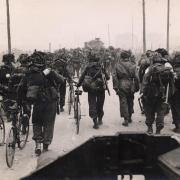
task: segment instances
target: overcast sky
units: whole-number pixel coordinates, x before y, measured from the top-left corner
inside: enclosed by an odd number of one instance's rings
[[[104,41],[106,46],[108,45],[108,25],[109,23],[110,37],[110,44],[117,47],[131,48],[138,49],[142,48],[142,0],[9,0],[10,2],[11,29],[12,39],[12,47],[27,50],[39,49],[43,50],[48,49],[49,42],[52,42],[52,50],[62,47],[75,47],[79,46],[82,47],[84,42],[96,38],[94,37],[99,37]],[[147,42],[148,48],[154,49],[158,47],[165,47],[166,43],[166,32],[167,10],[167,0],[146,0]],[[180,0],[171,0],[171,12],[170,43],[171,49],[180,46]],[[7,49],[6,20],[6,0],[0,0],[0,51],[3,51]],[[132,31],[133,33],[134,40],[132,41]]]

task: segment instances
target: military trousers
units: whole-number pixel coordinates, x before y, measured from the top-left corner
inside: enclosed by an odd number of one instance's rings
[[[129,120],[134,112],[134,106],[133,108],[134,104],[134,94],[131,93],[127,94],[122,94],[122,92],[120,96],[119,94],[120,109],[120,113],[121,117],[122,117],[127,120]]]
[[[172,111],[173,124],[177,125],[179,124],[180,126],[180,90],[176,90],[173,96],[171,97],[170,101],[171,113]]]
[[[56,108],[57,102],[55,101],[51,101],[53,102],[39,102],[34,104],[33,109],[32,115],[33,131],[33,140],[34,140],[39,143],[43,143],[48,145],[51,144],[53,138],[54,126],[56,114]]]
[[[158,128],[162,129],[164,126],[164,122],[165,112],[167,107],[163,101],[161,100],[163,99],[155,98],[154,98],[152,102],[152,99],[149,99],[143,100],[143,104],[146,118],[146,124],[148,127],[152,126],[153,123],[156,122],[156,128]]]
[[[88,92],[88,96],[89,110],[89,115],[92,119],[97,118],[102,118],[104,114],[103,108],[105,99],[105,92],[103,89],[103,91],[92,93],[93,92]]]
[[[60,97],[60,103],[59,101],[60,107],[63,107],[65,104],[66,88],[66,80],[64,83],[60,85],[59,89]]]

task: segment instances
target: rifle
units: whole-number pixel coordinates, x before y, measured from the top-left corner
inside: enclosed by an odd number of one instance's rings
[[[166,95],[165,104],[168,104],[169,92],[169,83],[167,84]]]
[[[110,92],[107,81],[105,74],[103,71],[104,69],[105,71],[104,65],[103,67],[103,63],[101,63],[101,72],[103,83],[104,89],[108,91],[109,96],[110,96]]]
[[[144,114],[144,109],[142,105],[142,94],[138,99],[139,106],[142,114]]]

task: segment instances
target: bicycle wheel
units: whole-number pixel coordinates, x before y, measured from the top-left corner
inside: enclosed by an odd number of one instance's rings
[[[78,105],[80,105],[77,99],[78,98],[75,98],[74,107],[74,115],[76,126],[76,134],[79,134],[80,118],[82,116],[80,115],[81,111],[80,110],[80,106]]]
[[[69,91],[68,98],[68,113],[70,116],[71,112],[71,107],[72,106],[71,93],[73,92]]]
[[[12,167],[15,153],[16,140],[16,136],[15,129],[12,127],[9,132],[6,142],[6,162],[8,167],[10,168]]]
[[[77,114],[77,129],[76,130],[77,134],[79,134],[79,130],[80,124],[81,114],[80,103],[78,101],[78,106],[77,111],[78,109]]]
[[[5,126],[4,121],[0,115],[0,146],[4,145],[5,139]]]
[[[19,135],[18,133],[19,137],[18,147],[21,149],[23,149],[26,145],[28,139],[29,133],[29,119],[26,123],[22,123],[22,117],[20,117],[18,131]]]

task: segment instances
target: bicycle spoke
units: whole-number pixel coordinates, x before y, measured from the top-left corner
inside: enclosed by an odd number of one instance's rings
[[[16,144],[15,137],[15,133],[13,128],[11,128],[8,135],[6,143],[6,162],[8,167],[10,168],[12,167],[15,153],[15,148]]]
[[[0,118],[0,146],[3,145],[4,145],[5,137],[5,127],[3,119]]]

